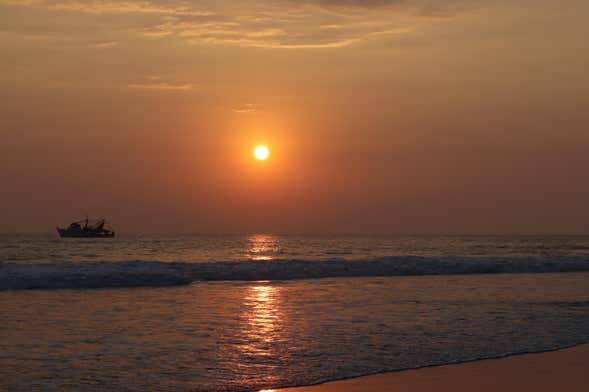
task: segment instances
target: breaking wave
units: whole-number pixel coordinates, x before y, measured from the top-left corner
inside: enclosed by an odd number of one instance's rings
[[[274,260],[230,262],[178,263],[151,261],[95,262],[30,264],[0,263],[0,290],[57,289],[144,287],[174,286],[188,284],[197,281],[219,281],[238,280],[247,281],[272,280],[313,279],[335,277],[358,277],[465,274],[528,273],[545,273],[589,271],[589,255],[580,256],[530,257],[440,257],[397,256],[366,260],[335,260],[323,261],[301,260]]]

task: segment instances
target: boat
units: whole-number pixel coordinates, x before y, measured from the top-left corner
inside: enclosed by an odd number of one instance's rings
[[[107,227],[105,219],[102,219],[92,222],[87,217],[85,220],[74,222],[70,224],[67,228],[56,227],[57,231],[60,237],[65,238],[112,238],[115,236],[115,232],[111,229]]]

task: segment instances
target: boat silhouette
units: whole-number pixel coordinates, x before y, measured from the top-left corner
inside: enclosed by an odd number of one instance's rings
[[[115,232],[111,229],[107,227],[105,219],[102,219],[92,222],[87,218],[85,220],[74,222],[70,224],[67,228],[63,228],[57,227],[56,229],[61,238],[112,238],[115,236]]]

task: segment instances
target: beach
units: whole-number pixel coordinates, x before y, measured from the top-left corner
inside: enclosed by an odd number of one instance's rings
[[[386,373],[346,380],[331,382],[314,386],[273,390],[277,392],[360,392],[376,391],[421,392],[430,391],[445,392],[476,391],[483,392],[500,391],[504,392],[523,391],[545,392],[558,390],[567,392],[586,391],[589,384],[589,343],[571,348],[548,352],[527,354],[487,360]]]

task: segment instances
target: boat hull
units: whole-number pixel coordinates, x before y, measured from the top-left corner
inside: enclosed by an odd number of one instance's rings
[[[114,238],[115,234],[114,232],[105,232],[97,233],[81,231],[72,232],[62,228],[57,228],[58,235],[62,238]]]

